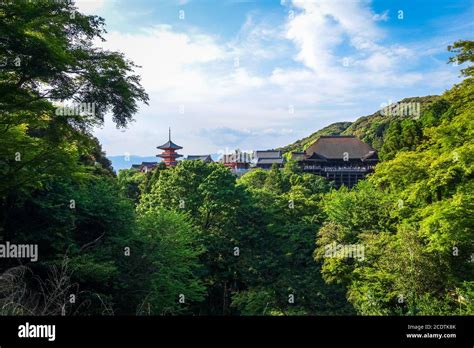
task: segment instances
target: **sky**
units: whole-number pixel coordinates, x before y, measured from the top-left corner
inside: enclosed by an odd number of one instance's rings
[[[257,0],[76,0],[80,12],[102,16],[106,23],[106,42],[96,42],[98,47],[121,52],[141,67],[136,72],[150,97],[149,106],[141,104],[134,121],[125,129],[117,129],[109,116],[103,126],[94,130],[108,155],[155,155],[158,151],[156,147],[166,142],[170,126],[173,141],[183,147],[182,155],[228,152],[238,148],[242,150],[270,149],[286,145],[334,122],[353,121],[361,116],[372,114],[386,104],[406,97],[440,94],[459,80],[461,66],[448,63],[447,45],[461,39],[474,39],[474,0],[373,0]]]

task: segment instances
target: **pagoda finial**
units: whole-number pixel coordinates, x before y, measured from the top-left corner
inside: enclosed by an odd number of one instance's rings
[[[169,126],[169,141],[171,141],[171,129]]]

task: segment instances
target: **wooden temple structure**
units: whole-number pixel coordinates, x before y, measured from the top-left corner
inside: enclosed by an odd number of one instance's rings
[[[322,136],[303,152],[292,152],[292,160],[297,161],[304,172],[312,173],[326,178],[335,182],[336,188],[344,185],[350,188],[354,186],[359,180],[364,179],[367,174],[373,171],[374,166],[378,163],[378,159],[377,152],[369,145],[363,142],[354,136]]]
[[[373,171],[374,166],[379,162],[377,152],[368,144],[353,136],[330,135],[332,136],[321,136],[303,152],[291,152],[291,159],[299,164],[303,172],[310,173],[321,176],[334,182],[336,187],[344,185],[351,188]],[[241,175],[254,168],[260,168],[268,170],[275,166],[282,168],[285,162],[282,152],[278,150],[256,151],[249,153],[237,150],[233,153],[224,154],[219,161],[237,175]],[[183,148],[171,141],[171,130],[169,130],[169,138],[166,143],[157,147],[163,152],[156,157],[161,157],[166,166],[174,166],[178,163],[177,159],[183,156],[176,152]],[[138,169],[145,173],[157,167],[157,162],[144,162],[140,165],[133,165],[132,168]],[[210,155],[189,155],[185,160],[200,160],[211,164],[213,161]]]

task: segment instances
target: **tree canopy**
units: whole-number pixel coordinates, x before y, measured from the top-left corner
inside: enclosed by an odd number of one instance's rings
[[[38,262],[10,258],[0,264],[0,315],[322,315],[453,315],[474,313],[473,138],[474,89],[472,64],[462,69],[464,80],[441,95],[405,99],[422,103],[420,117],[387,116],[379,112],[351,123],[336,123],[284,149],[301,150],[321,134],[354,134],[373,145],[382,159],[371,176],[352,189],[338,188],[324,178],[303,172],[297,164],[289,160],[283,168],[255,169],[238,178],[225,165],[200,161],[181,161],[171,168],[161,164],[147,174],[131,168],[115,174],[98,140],[91,134],[93,126],[101,124],[108,113],[118,127],[126,127],[148,97],[141,84],[136,65],[120,53],[97,49],[93,41],[102,40],[106,25],[101,17],[83,15],[68,1],[35,1],[28,2],[0,1],[0,62],[5,63],[0,71],[0,240],[39,245]],[[448,48],[454,55],[449,61],[467,65],[474,61],[473,41],[458,41]]]

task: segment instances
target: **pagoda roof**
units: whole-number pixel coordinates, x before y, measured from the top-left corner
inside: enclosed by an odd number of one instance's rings
[[[176,149],[174,150],[182,149],[182,147],[174,143],[170,140],[169,141],[162,145],[157,147],[159,149],[164,149],[162,150],[169,149]]]
[[[171,157],[177,158],[178,157],[182,157],[182,155],[181,154],[173,153],[162,153],[164,154],[159,154],[155,156],[164,158]]]
[[[171,130],[169,127],[169,141],[162,145],[157,147],[159,149],[164,149],[162,150],[170,149],[179,150],[177,149],[182,149],[182,147],[176,144],[171,141]]]

